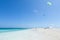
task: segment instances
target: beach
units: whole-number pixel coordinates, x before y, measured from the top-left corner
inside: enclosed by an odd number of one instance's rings
[[[48,28],[47,29],[43,28],[31,28],[33,29],[29,29],[18,31],[8,32],[4,33],[0,33],[0,40],[60,40],[60,29],[56,28],[50,28],[52,29]]]

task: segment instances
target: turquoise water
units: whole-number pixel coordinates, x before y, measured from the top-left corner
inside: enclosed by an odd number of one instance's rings
[[[26,30],[28,28],[0,28],[0,33],[9,32],[18,31],[22,30]]]

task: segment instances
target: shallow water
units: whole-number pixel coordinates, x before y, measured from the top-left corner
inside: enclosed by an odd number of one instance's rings
[[[10,32],[17,31],[24,30],[28,28],[0,28],[0,33]]]

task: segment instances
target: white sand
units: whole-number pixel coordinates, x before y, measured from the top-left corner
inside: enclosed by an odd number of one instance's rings
[[[60,29],[48,29],[39,28],[35,29],[30,29],[21,31],[9,32],[4,33],[0,33],[0,40],[60,40]]]

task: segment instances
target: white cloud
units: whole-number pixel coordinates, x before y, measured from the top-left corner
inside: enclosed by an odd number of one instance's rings
[[[34,13],[38,13],[38,10],[33,10]]]
[[[40,15],[39,10],[33,10],[34,14],[36,15]]]

